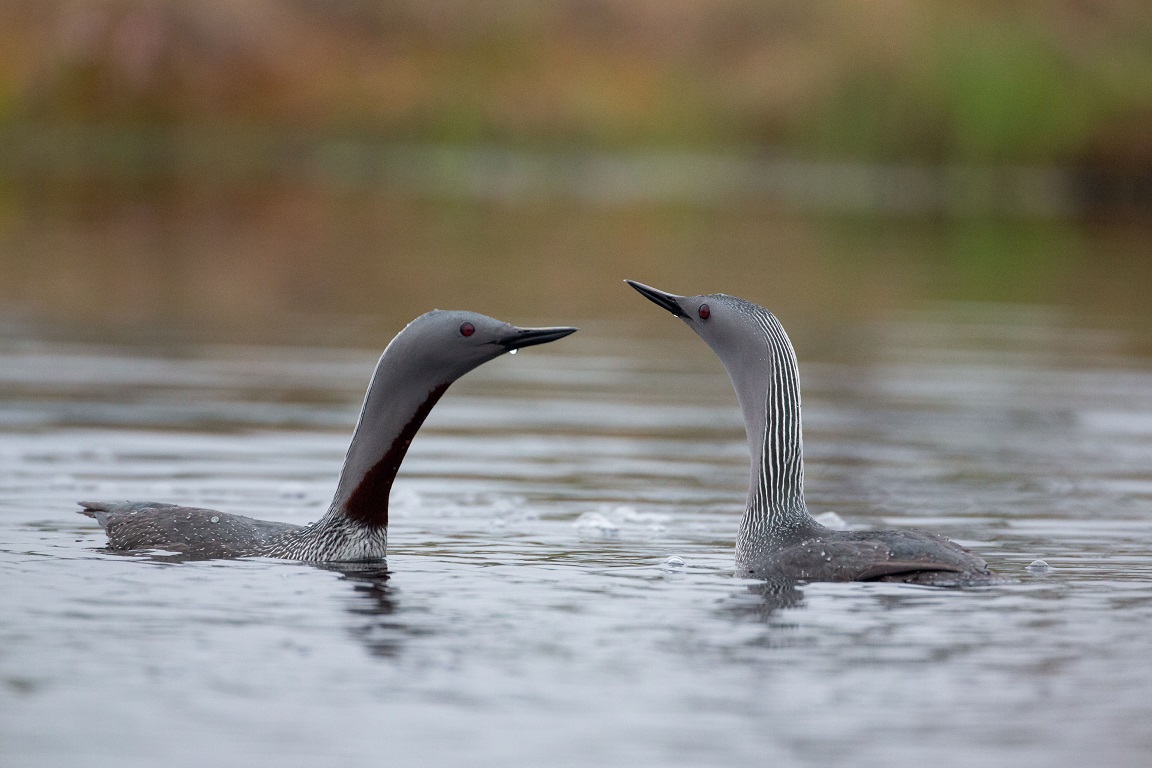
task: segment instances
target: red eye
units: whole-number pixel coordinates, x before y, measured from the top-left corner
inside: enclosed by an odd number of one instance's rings
[[[475,328],[473,324],[469,322],[465,322],[461,324],[459,329],[462,336],[469,337],[474,334]]]
[[[710,317],[710,309],[708,304],[702,304],[698,309],[698,314],[701,319],[705,320]]]

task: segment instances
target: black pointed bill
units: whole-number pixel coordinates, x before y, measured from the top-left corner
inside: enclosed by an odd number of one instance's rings
[[[509,351],[531,346],[548,343],[565,337],[577,331],[576,327],[550,327],[546,328],[516,328],[506,336],[493,342]]]
[[[667,310],[677,317],[687,317],[687,315],[681,307],[678,301],[680,297],[659,290],[632,280],[626,280],[624,281],[646,298]]]

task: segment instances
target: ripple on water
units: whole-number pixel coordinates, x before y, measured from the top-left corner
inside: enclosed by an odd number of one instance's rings
[[[72,349],[62,369],[42,361],[18,374],[0,358],[13,397],[0,401],[0,675],[0,755],[14,764],[152,764],[159,753],[178,766],[251,758],[287,763],[324,755],[349,762],[588,765],[871,764],[931,760],[945,765],[1146,764],[1152,748],[1144,723],[1152,717],[1150,509],[1138,456],[1150,446],[1143,430],[1083,413],[1152,412],[1152,377],[1117,368],[1126,386],[1111,386],[1106,370],[1087,376],[965,354],[949,357],[947,336],[935,335],[931,354],[910,366],[895,351],[864,366],[817,367],[805,400],[813,510],[856,529],[915,524],[965,542],[1018,582],[963,592],[878,584],[769,585],[732,578],[732,549],[747,473],[743,432],[722,370],[691,371],[588,339],[588,364],[533,351],[459,382],[414,442],[393,496],[388,568],[339,569],[263,560],[180,564],[157,552],[124,557],[101,552],[103,538],[92,521],[73,512],[78,497],[172,501],[296,523],[314,521],[327,507],[372,355],[285,350],[182,361],[133,354],[105,367],[101,350]],[[262,404],[257,393],[277,382],[297,382],[310,396]],[[999,421],[1005,404],[1040,416]],[[556,375],[557,368],[603,372],[582,378]],[[60,389],[52,398],[36,396],[38,381]],[[8,418],[31,400],[34,419]],[[660,393],[661,400],[636,404],[637,392]],[[80,379],[55,373],[89,365]]]

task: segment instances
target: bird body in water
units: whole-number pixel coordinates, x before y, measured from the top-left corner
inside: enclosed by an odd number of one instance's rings
[[[147,502],[81,502],[81,512],[96,519],[108,534],[108,549],[115,551],[160,549],[199,559],[263,556],[315,562],[330,561],[340,562],[380,560],[386,556],[389,494],[394,478],[412,440],[434,405],[455,380],[482,364],[505,353],[563,338],[577,330],[570,327],[520,328],[474,312],[433,310],[413,320],[393,339],[380,358],[367,391],[332,503],[320,520],[305,526],[262,520],[205,509]]]
[[[991,583],[997,580],[981,557],[935,533],[912,530],[874,531],[844,531],[825,528],[812,517],[805,504],[802,424],[798,367],[794,349],[780,322],[771,312],[753,303],[723,294],[677,296],[628,280],[633,289],[687,323],[719,356],[735,389],[741,408],[752,459],[749,495],[736,542],[736,575],[757,579],[810,581],[891,581],[952,586]]]

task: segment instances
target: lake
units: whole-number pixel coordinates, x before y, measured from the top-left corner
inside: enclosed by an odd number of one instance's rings
[[[0,343],[0,756],[11,765],[622,765],[1056,765],[1145,766],[1152,757],[1152,373],[1140,246],[1133,233],[1051,224],[806,223],[739,213],[581,211],[399,205],[378,222],[363,203],[315,219],[316,239],[294,245],[294,204],[280,202],[231,226],[221,209],[19,206],[4,230],[7,308]],[[580,324],[581,334],[490,363],[453,385],[415,440],[394,487],[387,571],[342,571],[267,559],[175,563],[162,554],[110,555],[96,523],[75,513],[79,498],[169,501],[303,524],[326,509],[374,360],[406,319],[434,305],[474,308],[517,323]],[[809,507],[817,514],[834,511],[852,528],[915,527],[943,534],[981,553],[1007,584],[959,591],[888,584],[815,584],[782,598],[732,576],[734,537],[747,486],[747,454],[735,399],[721,366],[689,331],[618,282],[628,276],[677,292],[728,290],[776,309],[797,346],[803,387]],[[391,257],[407,288],[367,288],[381,273],[368,252],[383,242],[412,261]],[[331,252],[333,278],[305,257]],[[512,255],[471,262],[508,245]]]

